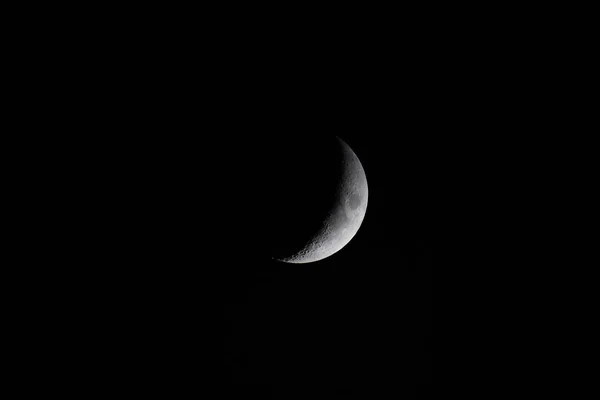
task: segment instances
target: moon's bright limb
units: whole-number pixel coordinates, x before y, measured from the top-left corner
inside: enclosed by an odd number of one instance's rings
[[[280,261],[297,264],[315,262],[331,256],[348,244],[358,231],[364,219],[368,202],[368,187],[364,169],[357,156],[347,144],[338,138],[339,144],[343,149],[342,154],[343,172],[336,193],[336,205],[332,208],[323,222],[321,229],[314,235],[300,251],[293,255],[277,259]]]

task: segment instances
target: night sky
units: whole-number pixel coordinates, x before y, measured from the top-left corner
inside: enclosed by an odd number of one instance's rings
[[[106,140],[109,146],[98,147],[95,171],[85,171],[89,192],[78,191],[76,201],[82,208],[81,224],[93,229],[93,236],[80,235],[77,247],[81,262],[62,276],[53,270],[52,275],[70,288],[65,300],[72,311],[67,315],[73,327],[61,337],[73,350],[72,366],[82,365],[77,379],[90,387],[124,384],[134,392],[162,393],[170,396],[188,393],[221,393],[207,398],[311,399],[316,398],[381,398],[398,395],[414,398],[427,392],[432,379],[431,363],[432,239],[434,209],[429,144],[417,122],[407,123],[413,132],[404,134],[400,130],[386,137],[363,134],[369,130],[386,131],[384,123],[372,118],[351,120],[334,132],[335,124],[323,124],[318,135],[338,135],[355,151],[365,170],[369,187],[369,203],[363,224],[351,242],[339,252],[322,261],[306,264],[286,264],[272,260],[269,251],[270,221],[293,230],[303,210],[281,204],[274,216],[270,196],[287,183],[285,169],[274,160],[281,159],[281,140],[274,139],[277,129],[270,125],[264,134],[229,136],[229,126],[221,127],[223,134],[208,137],[197,134],[166,136],[161,133]],[[303,125],[287,133],[310,143],[319,143]],[[293,182],[301,192],[311,185],[309,181]],[[156,132],[162,132],[160,121],[156,121]]]
[[[95,305],[79,315],[90,317],[96,339],[94,346],[106,373],[150,391],[201,391],[216,387],[226,399],[233,395],[249,398],[381,398],[385,392],[411,396],[426,391],[431,379],[432,203],[426,142],[409,135],[384,139],[338,132],[360,158],[369,183],[369,204],[363,224],[350,243],[331,257],[315,263],[287,264],[272,260],[269,253],[269,202],[267,196],[282,183],[265,178],[265,169],[276,168],[269,155],[281,149],[267,136],[240,141],[246,145],[231,147],[227,136],[213,140],[200,158],[197,144],[208,142],[196,140],[183,147],[180,141],[134,142],[139,155],[143,146],[150,155],[140,155],[127,169],[119,168],[119,190],[112,181],[113,194],[101,204],[114,204],[99,216],[105,225],[99,250],[93,253],[101,263],[85,273],[90,284],[81,288]],[[297,212],[293,208],[277,217],[288,221],[292,230]]]
[[[91,299],[79,316],[89,320],[89,334],[95,338],[85,357],[96,361],[108,381],[116,379],[151,392],[200,391],[216,389],[225,398],[295,399],[384,398],[384,394],[412,397],[426,392],[431,379],[432,231],[435,199],[430,134],[444,125],[443,115],[430,113],[434,108],[426,88],[413,79],[410,90],[397,99],[375,75],[355,86],[344,85],[352,76],[324,70],[317,87],[309,85],[310,78],[282,76],[290,86],[277,86],[278,78],[270,74],[271,86],[266,94],[259,79],[222,72],[224,80],[213,79],[210,92],[184,92],[187,84],[174,74],[169,86],[178,90],[148,87],[138,73],[139,84],[122,78],[119,96],[85,118],[96,125],[94,172],[86,172],[83,181],[94,182],[90,193],[80,195],[97,203],[85,213],[92,216],[97,238],[86,254],[94,266],[85,269],[85,284],[76,284],[84,297]],[[369,203],[363,225],[349,244],[333,256],[315,263],[295,265],[275,262],[269,252],[272,219],[293,230],[298,216],[310,212],[280,203],[275,216],[270,206],[281,185],[291,184],[278,160],[286,159],[286,137],[301,138],[309,148],[317,136],[337,135],[353,149],[365,169],[369,187]],[[309,181],[293,182],[305,197]],[[149,97],[140,96],[137,86],[146,88]]]
[[[231,269],[229,295],[223,298],[223,372],[227,381],[239,390],[272,391],[274,398],[303,394],[307,398],[318,388],[325,398],[367,397],[393,393],[411,396],[425,392],[431,380],[431,268],[432,264],[431,221],[432,204],[427,153],[424,140],[400,135],[385,142],[363,135],[353,135],[340,132],[339,136],[347,142],[359,157],[366,172],[369,186],[369,203],[365,219],[358,233],[346,247],[332,256],[316,263],[286,264],[270,260],[266,251],[251,252],[253,259]],[[277,218],[286,219],[293,230],[295,211],[283,212],[277,208]],[[245,231],[260,237],[261,229]],[[268,182],[276,187],[282,183]]]
[[[347,22],[359,27],[354,34],[333,28],[329,39],[316,34],[314,42],[303,40],[311,26],[296,30],[293,40],[265,28],[262,39],[238,30],[205,28],[203,22],[181,24],[175,17],[172,30],[149,18],[150,30],[133,27],[129,35],[116,34],[108,41],[104,29],[69,53],[78,61],[64,71],[74,83],[64,110],[74,135],[61,142],[51,134],[48,139],[78,160],[65,162],[65,169],[76,176],[69,184],[74,194],[63,200],[77,220],[69,232],[76,239],[61,244],[68,247],[74,268],[48,268],[46,273],[68,289],[56,291],[66,306],[49,309],[54,320],[42,329],[56,332],[71,350],[67,358],[59,345],[52,345],[74,372],[64,377],[89,389],[102,388],[109,393],[150,394],[165,398],[244,399],[406,399],[426,397],[432,380],[432,278],[434,217],[439,197],[434,179],[440,168],[433,161],[434,135],[458,130],[456,93],[462,89],[443,53],[427,43],[428,27],[409,28],[404,22],[382,25],[375,18],[371,38],[360,20]],[[283,240],[311,210],[274,200],[282,186],[294,185],[303,198],[321,195],[310,190],[310,178],[290,179],[285,167],[290,136],[303,142],[305,147],[318,146],[317,137],[336,135],[346,142],[360,159],[368,179],[369,201],[363,224],[354,238],[341,251],[322,261],[306,264],[286,264],[272,260],[270,250],[273,234]],[[68,323],[60,324],[60,312]],[[51,127],[62,132],[61,123]]]

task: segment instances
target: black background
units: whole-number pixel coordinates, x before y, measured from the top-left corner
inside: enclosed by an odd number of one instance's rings
[[[343,250],[329,258],[313,264],[291,265],[268,261],[257,261],[254,265],[257,270],[244,271],[235,280],[240,292],[225,302],[225,369],[233,382],[287,384],[296,388],[308,384],[325,384],[335,392],[347,396],[363,384],[368,388],[365,393],[396,391],[405,395],[414,389],[431,382],[431,326],[432,208],[430,170],[426,141],[399,132],[397,137],[377,138],[342,132],[336,133],[350,144],[361,160],[368,176],[370,194],[367,214],[359,233]],[[292,227],[297,210],[290,208],[289,213],[277,216],[288,221]]]
[[[172,154],[157,166],[156,156],[146,161],[156,172],[140,165],[141,176],[126,182],[118,208],[117,219],[111,229],[121,230],[109,238],[109,248],[122,247],[102,270],[112,294],[103,296],[113,313],[107,317],[115,363],[129,371],[124,375],[163,384],[174,381],[179,387],[216,385],[219,390],[241,394],[254,393],[261,398],[290,398],[321,394],[326,398],[395,393],[410,395],[424,390],[431,381],[431,299],[432,238],[434,206],[427,140],[418,133],[403,133],[399,126],[395,135],[379,136],[365,134],[370,130],[363,124],[354,125],[355,135],[339,128],[335,133],[353,148],[365,168],[369,186],[369,203],[364,223],[353,240],[338,253],[320,262],[297,265],[280,263],[271,259],[269,238],[274,237],[269,222],[275,218],[293,234],[297,216],[305,214],[294,204],[271,209],[267,195],[276,191],[283,182],[270,180],[264,170],[282,168],[271,161],[280,141],[268,138],[277,132],[243,138],[228,135],[206,142],[200,137],[184,145],[169,140]],[[319,144],[313,133],[295,137]],[[297,188],[302,191],[311,184],[298,181]],[[331,129],[321,129],[320,135],[333,135]],[[132,204],[123,212],[124,199]],[[164,145],[153,149],[163,155]]]
[[[77,331],[92,339],[92,351],[112,381],[116,377],[125,384],[158,390],[206,390],[273,398],[317,397],[336,398],[392,393],[414,396],[431,384],[431,285],[433,216],[435,211],[427,137],[399,126],[395,135],[369,135],[368,120],[332,131],[331,125],[319,135],[338,135],[352,147],[364,166],[369,184],[369,203],[365,219],[355,238],[341,251],[324,260],[308,264],[283,264],[270,259],[270,222],[275,218],[293,231],[298,210],[280,205],[274,217],[267,195],[276,191],[281,182],[268,179],[265,169],[280,167],[270,154],[280,151],[272,137],[277,131],[244,137],[231,135],[164,140],[159,134],[149,147],[148,138],[120,144],[137,149],[137,157],[118,162],[107,191],[95,189],[92,194],[99,233],[91,243],[93,267],[68,278],[87,282],[78,289],[87,300],[77,322],[88,321]],[[313,133],[295,137],[318,143]],[[311,186],[298,182],[298,191]]]
[[[55,352],[34,365],[61,375],[53,382],[83,383],[87,390],[122,384],[132,393],[201,393],[215,388],[220,393],[206,398],[320,398],[410,398],[426,392],[431,379],[431,290],[432,240],[437,208],[458,196],[468,204],[458,189],[443,192],[435,180],[458,161],[460,150],[483,157],[498,144],[521,147],[522,141],[506,135],[536,128],[536,121],[523,126],[516,116],[529,114],[537,101],[533,93],[553,93],[546,67],[530,61],[543,41],[534,25],[524,23],[534,34],[525,40],[518,30],[513,40],[505,40],[515,27],[510,19],[494,25],[491,12],[471,16],[467,10],[456,10],[472,23],[464,24],[444,9],[430,7],[418,16],[408,10],[349,18],[339,13],[323,19],[347,22],[344,28],[326,22],[331,31],[308,38],[313,26],[294,26],[291,33],[270,26],[236,30],[218,20],[214,27],[190,13],[191,22],[183,23],[179,13],[169,21],[117,12],[82,34],[83,28],[56,24],[64,37],[35,33],[35,47],[21,46],[35,57],[23,67],[32,88],[24,88],[23,96],[46,111],[22,119],[42,123],[42,139],[25,136],[61,170],[35,170],[48,184],[36,195],[35,208],[52,221],[34,234],[51,243],[43,252],[42,272],[26,269],[50,294],[33,307],[48,318],[25,315],[39,325],[29,343]],[[263,172],[280,166],[268,162],[270,154],[282,152],[273,137],[316,134],[341,136],[354,149],[365,167],[371,192],[365,223],[351,243],[336,255],[314,265],[292,266],[272,262],[266,252],[269,214],[264,195],[277,186]],[[456,144],[442,158],[436,148],[440,142]],[[77,16],[76,23],[88,25],[88,18]]]
[[[170,42],[162,58],[155,42],[149,52],[124,46],[123,55],[99,61],[79,57],[82,84],[69,93],[73,100],[83,99],[82,93],[95,93],[95,99],[68,109],[74,116],[68,128],[89,132],[88,136],[65,141],[65,147],[74,149],[77,180],[76,193],[68,202],[80,217],[72,229],[75,263],[84,267],[55,274],[78,296],[65,296],[71,312],[65,313],[76,326],[65,339],[79,344],[72,366],[94,364],[93,370],[80,369],[88,378],[153,392],[214,392],[225,398],[350,398],[383,398],[383,394],[415,397],[431,384],[431,301],[432,235],[436,205],[433,133],[443,131],[452,114],[438,104],[449,95],[431,63],[413,55],[399,65],[385,48],[362,47],[370,57],[356,58],[353,45],[345,48],[348,55],[323,53],[309,60],[291,51],[270,58],[257,50],[228,57],[190,53]],[[282,184],[291,185],[279,160],[286,157],[286,144],[291,136],[308,146],[335,134],[350,144],[365,168],[369,186],[369,204],[363,224],[355,238],[340,252],[315,264],[291,265],[274,262],[269,254],[270,220],[293,229],[297,209],[279,204],[275,217],[269,203]],[[298,191],[307,185],[298,181]]]

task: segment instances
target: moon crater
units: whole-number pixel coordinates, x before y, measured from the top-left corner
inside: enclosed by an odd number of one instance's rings
[[[352,210],[356,210],[360,205],[360,196],[357,194],[355,193],[350,196],[349,201],[350,207]]]

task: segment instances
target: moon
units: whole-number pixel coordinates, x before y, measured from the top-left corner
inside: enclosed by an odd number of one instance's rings
[[[333,200],[313,235],[295,253],[272,258],[285,263],[299,264],[310,263],[322,260],[338,252],[348,244],[357,233],[364,219],[368,203],[368,186],[365,171],[359,159],[352,149],[340,138],[336,137],[335,144],[331,157],[336,165],[329,165],[330,168],[336,169],[337,182],[332,182]],[[313,193],[313,197],[318,201],[321,193]]]

